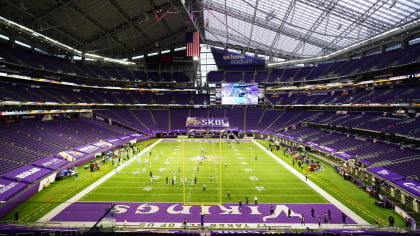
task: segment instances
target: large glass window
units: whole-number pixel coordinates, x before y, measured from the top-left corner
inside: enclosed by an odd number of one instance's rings
[[[211,45],[201,44],[200,61],[200,66],[201,80],[203,85],[207,80],[207,73],[211,71],[216,71],[217,69],[217,67],[211,51]]]

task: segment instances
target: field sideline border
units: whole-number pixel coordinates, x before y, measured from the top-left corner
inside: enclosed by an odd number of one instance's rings
[[[101,178],[71,198],[66,202],[62,203],[46,214],[42,217],[41,217],[39,221],[44,222],[46,222],[54,217],[62,211],[71,204],[77,201],[104,182],[113,176],[116,172],[117,169],[118,172],[122,169],[127,166],[127,164],[123,164],[118,167],[113,171],[112,171]],[[158,144],[163,140],[161,138],[154,143],[148,147],[144,149],[139,153],[135,156],[126,162],[127,163],[129,164],[140,156],[142,155]]]
[[[313,189],[333,204],[348,216],[353,219],[353,220],[359,224],[366,225],[370,225],[370,224],[343,204],[336,199],[321,188],[314,183],[309,179],[305,182],[305,176],[304,176],[293,168],[278,157],[273,153],[269,151],[265,148],[259,143],[254,140],[252,140],[252,142],[263,150],[278,162],[286,168],[301,180],[307,184]]]
[[[359,224],[366,225],[370,225],[365,220],[348,208],[325,191],[308,179],[308,181],[305,181],[305,177],[290,166],[274,154],[270,152],[260,144],[254,140],[252,141],[255,145],[263,150],[280,164],[286,168],[305,183],[308,185],[322,196],[333,204],[343,212],[350,217]],[[71,204],[77,201],[94,189],[114,175],[117,172],[114,170],[109,173],[80,192],[71,198],[66,202],[61,204],[40,218],[40,222],[46,222],[54,217]],[[141,151],[141,152],[126,162],[129,164],[137,158],[145,153],[158,144],[163,140],[161,138],[154,143],[150,146]],[[127,165],[122,165],[117,168],[118,172]],[[215,204],[209,203],[212,205],[218,205],[220,204]],[[194,203],[189,205],[195,205]]]

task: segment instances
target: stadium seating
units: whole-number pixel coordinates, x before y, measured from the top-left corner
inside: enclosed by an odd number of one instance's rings
[[[27,49],[20,48],[16,46],[13,48],[6,44],[0,43],[0,56],[7,62],[34,68],[53,72],[80,76],[85,77],[96,78],[106,80],[116,80],[137,81],[135,80],[146,82],[147,80],[151,82],[171,82],[175,81],[184,83],[192,81],[184,72],[176,72],[172,73],[164,72],[161,74],[155,71],[151,71],[147,73],[137,70],[133,70],[123,67],[100,66],[88,64],[84,64],[80,62],[71,62],[69,60],[36,52],[33,52]],[[27,73],[27,71],[23,71],[23,73]]]
[[[28,164],[48,156],[76,147],[91,143],[101,139],[109,138],[124,135],[132,132],[128,130],[107,124],[100,121],[84,118],[80,119],[43,121],[36,119],[21,120],[18,124],[2,125],[0,130],[0,174],[21,166],[22,163]],[[1,164],[4,161],[4,165]]]
[[[126,104],[169,104],[173,103],[178,104],[193,104],[198,105],[209,104],[209,95],[199,94],[200,95],[185,93],[175,94],[177,93],[164,94],[140,93],[136,91],[119,91],[79,88],[78,89],[47,86],[34,86],[16,83],[10,83],[0,82],[0,91],[2,92],[0,96],[0,101],[18,101],[25,102],[29,101],[34,102],[53,102],[69,104],[70,103],[103,103]]]

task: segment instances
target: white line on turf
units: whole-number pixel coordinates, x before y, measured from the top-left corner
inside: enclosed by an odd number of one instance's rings
[[[313,196],[317,197],[320,195],[316,194],[288,194],[290,195],[284,194],[275,194],[271,195],[267,194],[264,194],[264,197],[268,197],[287,196],[291,197],[300,196],[306,196],[304,197]],[[162,194],[157,194],[153,193],[153,196],[183,196],[183,193],[175,194],[166,193]],[[145,196],[150,196],[150,193],[124,193],[124,195],[137,196],[142,196],[147,195]],[[107,192],[108,193],[98,193],[94,192],[96,193],[91,193],[89,194],[96,195],[108,195],[106,196],[113,195],[121,195],[121,193],[114,193],[116,192],[111,193]],[[200,193],[197,193],[199,194],[190,194],[196,196],[201,196],[204,194]]]
[[[282,165],[285,167],[296,176],[311,187],[322,196],[332,203],[333,204],[348,216],[353,219],[356,223],[366,225],[370,224],[367,222],[362,218],[329,194],[314,183],[310,180],[305,181],[305,176],[300,173],[293,168],[278,157],[276,155],[269,151],[260,144],[254,140],[252,140],[252,142],[263,150]]]
[[[360,230],[360,226],[356,225],[340,224],[322,224],[320,228],[318,224],[311,223],[307,223],[303,225],[299,223],[263,223],[235,222],[235,224],[230,223],[234,228],[230,228],[225,222],[221,223],[215,223],[204,223],[204,227],[212,228],[216,231],[219,230],[223,230],[229,227],[228,230],[245,230],[244,227],[247,227],[246,230],[251,230],[256,229],[261,230],[261,227],[278,227],[296,229],[316,229],[321,228],[322,230],[329,229],[337,229],[356,230]],[[184,224],[177,222],[126,222],[128,223],[120,222],[116,222],[116,226],[126,230],[125,226],[126,227],[144,229],[180,229],[184,228]],[[64,222],[60,222],[60,227],[90,227],[96,223],[91,221],[68,221]],[[189,221],[188,225],[189,227],[193,226],[197,226],[201,223],[197,222],[190,223]],[[144,224],[144,227],[140,227],[140,224]],[[169,228],[168,225],[173,225]],[[216,228],[219,226],[221,228]]]
[[[116,170],[111,171],[100,179],[95,182],[71,198],[66,202],[59,205],[41,218],[40,221],[46,223],[47,219],[51,219],[71,204],[77,201],[84,196],[104,182],[113,176],[116,172],[117,171],[118,172],[122,169],[129,165],[120,165],[120,166],[116,168]],[[133,158],[132,158],[126,162],[129,164],[139,157],[141,157],[144,153],[148,151],[162,141],[160,140],[159,140],[139,153]]]

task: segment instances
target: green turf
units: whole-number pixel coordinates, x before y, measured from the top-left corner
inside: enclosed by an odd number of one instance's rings
[[[254,196],[258,196],[259,202],[274,203],[322,203],[326,200],[253,143],[230,144],[222,143],[221,152],[216,140],[213,142],[184,142],[184,153],[181,142],[161,142],[152,149],[152,157],[146,157],[153,162],[151,170],[156,179],[150,184],[149,171],[149,165],[145,164],[143,155],[141,167],[136,160],[81,199],[81,201],[154,202],[219,203],[221,195],[223,202],[238,202],[239,198],[243,201],[246,195],[252,201]],[[397,226],[404,226],[403,218],[387,209],[379,208],[373,204],[376,199],[370,197],[368,193],[361,190],[354,184],[344,180],[331,166],[327,165],[323,173],[310,174],[308,178],[369,222],[374,223],[378,217],[381,224],[386,224],[386,219],[391,215],[395,216]],[[92,174],[87,170],[79,168],[79,181],[72,178],[54,183],[48,188],[38,193],[18,207],[22,221],[35,221],[51,210],[58,204],[67,200],[83,189],[88,186],[113,169],[109,162],[101,166],[101,170]],[[282,151],[274,153],[292,166],[291,156],[284,157]],[[192,158],[203,155],[202,149],[206,150],[207,160],[193,160]],[[181,175],[188,177],[188,185],[180,185]],[[170,180],[173,176],[174,169],[176,174],[176,184],[172,186]],[[190,177],[197,177],[198,183],[191,185]],[[258,140],[262,145],[267,146],[268,141]],[[232,194],[230,200],[226,193],[228,188]],[[207,190],[203,192],[203,183],[206,183]],[[6,219],[11,220],[13,216],[13,211]],[[169,179],[169,184],[164,183],[167,175]],[[158,173],[160,168],[164,168],[162,174]],[[147,168],[143,175],[143,167]],[[223,167],[226,161],[228,167]],[[213,179],[210,183],[210,175]],[[136,174],[138,168],[140,173]],[[157,155],[158,159],[154,160]]]
[[[326,167],[324,172],[320,173],[309,173],[309,179],[345,205],[371,224],[375,224],[378,217],[380,225],[388,225],[388,216],[393,215],[395,219],[394,226],[405,227],[405,223],[403,218],[389,209],[384,209],[379,207],[374,204],[374,202],[379,200],[371,197],[369,193],[360,189],[357,185],[349,181],[344,180],[342,176],[332,167],[328,164],[320,160],[320,164]],[[292,166],[292,159],[290,155],[286,153],[286,158],[283,154],[283,150],[272,152],[275,154],[287,163]],[[306,173],[307,166],[305,163],[303,170],[299,169],[296,164],[295,169],[302,173]],[[264,146],[268,146],[268,141],[262,140],[257,141]],[[317,158],[311,156],[311,158],[317,160]]]
[[[228,144],[222,142],[221,149],[215,139],[213,142],[167,142],[163,141],[153,148],[152,157],[146,157],[153,162],[151,170],[143,155],[141,166],[135,161],[91,192],[81,199],[81,201],[115,201],[138,202],[176,202],[197,203],[219,203],[221,198],[222,203],[244,201],[246,195],[252,201],[256,195],[259,202],[272,203],[323,203],[328,201],[299,179],[253,143]],[[187,177],[188,185],[180,184],[180,177]],[[176,183],[173,187],[170,180],[174,175],[175,170]],[[150,170],[155,177],[161,177],[150,182]],[[191,185],[191,177],[197,177],[197,184]],[[204,155],[208,158],[204,160],[193,159]],[[231,194],[231,199],[227,195],[227,189]],[[206,191],[203,191],[203,184],[206,184]],[[143,167],[147,169],[143,175]],[[166,185],[166,177],[170,178]],[[164,169],[160,175],[160,168]],[[181,149],[184,144],[184,153]],[[136,174],[138,168],[140,173]],[[200,151],[205,150],[206,154]]]

